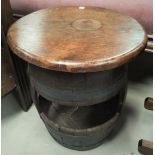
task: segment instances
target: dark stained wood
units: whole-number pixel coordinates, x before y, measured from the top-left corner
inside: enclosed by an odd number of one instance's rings
[[[144,106],[146,109],[154,111],[153,110],[153,98],[149,97],[148,97],[145,99]]]
[[[152,53],[153,53],[153,35],[148,35],[148,40],[147,45],[145,49],[145,52]]]
[[[4,49],[2,47],[1,52],[1,62],[2,66],[1,71],[1,96],[4,96],[5,95],[15,88],[16,84],[15,86],[15,81],[12,67],[10,63],[8,63],[9,61],[9,59],[5,53]]]
[[[141,154],[146,155],[153,155],[153,143],[147,140],[141,139],[138,144],[138,150]]]
[[[15,55],[12,53],[10,53],[6,39],[6,36],[5,36],[9,27],[13,22],[14,21],[12,13],[12,11],[9,0],[2,0],[2,34],[1,32],[2,40],[1,45],[3,50],[1,51],[2,59],[2,88],[1,86],[2,94],[1,93],[2,97],[4,95],[10,91],[16,86],[17,93],[20,100],[19,103],[25,112],[26,111],[27,111],[31,105],[32,104],[32,100],[30,94],[29,84],[29,80],[27,76],[26,69],[27,71],[27,63],[24,61],[20,59]]]
[[[2,14],[1,18],[3,19],[1,21],[3,26],[3,30],[6,35],[6,33],[10,25],[13,23],[12,12],[10,4],[10,1],[8,0],[2,0],[1,2],[2,4],[1,10],[2,8],[1,12]]]
[[[12,14],[10,5],[9,0],[2,0],[2,24],[1,35],[2,39],[1,44],[1,66],[2,64],[1,71],[2,71],[1,78],[2,85],[1,86],[1,96],[3,96],[5,95],[15,88],[15,81],[14,76],[13,67],[11,63],[11,60],[8,49],[7,50],[6,38],[5,36],[10,25],[12,24],[13,20],[11,17],[11,13]]]
[[[23,59],[31,63],[41,67],[53,70],[68,72],[94,72],[114,68],[126,63],[135,57],[145,48],[147,41],[147,37],[143,29],[139,23],[132,18],[110,10],[98,8],[94,8],[88,7],[89,8],[79,7],[62,7],[60,8],[46,9],[35,12],[22,18],[12,25],[7,35],[9,44],[13,52]]]
[[[97,104],[110,99],[121,91],[126,89],[127,83],[127,66],[125,65],[122,66],[114,69],[102,71],[102,72],[79,73],[74,74],[74,73],[61,72],[49,70],[38,67],[34,65],[29,65],[29,70],[28,70],[31,83],[31,85],[37,92],[39,94],[43,97],[57,104],[68,106],[84,106]],[[123,95],[122,97],[126,95],[121,94]],[[122,101],[120,101],[121,105]]]

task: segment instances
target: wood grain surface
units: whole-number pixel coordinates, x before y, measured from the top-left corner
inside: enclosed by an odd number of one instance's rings
[[[89,8],[81,7],[59,7],[61,8],[46,9],[35,12],[24,17],[20,19],[10,27],[9,31],[7,36],[9,45],[13,52],[23,59],[35,65],[45,68],[58,71],[71,72],[93,72],[100,71],[117,67],[129,61],[134,58],[144,49],[146,45],[147,39],[146,35],[142,27],[136,20],[132,18],[113,11],[105,9],[88,7]]]

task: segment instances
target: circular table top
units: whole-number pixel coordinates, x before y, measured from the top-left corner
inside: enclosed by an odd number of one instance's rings
[[[28,62],[41,67],[49,69],[58,71],[71,72],[93,72],[100,71],[117,67],[129,61],[139,54],[146,45],[147,39],[146,35],[142,27],[136,20],[132,18],[110,10],[100,8],[82,7],[62,7],[58,8],[47,9],[41,10],[28,15],[20,19],[11,26],[8,32],[7,37],[9,45],[12,51],[17,55]]]

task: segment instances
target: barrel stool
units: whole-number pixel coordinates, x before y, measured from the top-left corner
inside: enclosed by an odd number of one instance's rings
[[[135,19],[110,10],[98,8],[86,7],[59,7],[61,8],[44,9],[28,15],[20,19],[10,27],[7,37],[10,48],[15,54],[29,63],[28,72],[31,83],[33,100],[40,116],[45,124],[49,132],[56,141],[66,147],[78,150],[86,150],[94,148],[102,143],[104,139],[115,127],[120,116],[121,110],[125,99],[127,87],[127,68],[128,62],[136,57],[145,48],[147,41],[146,35],[142,27]]]

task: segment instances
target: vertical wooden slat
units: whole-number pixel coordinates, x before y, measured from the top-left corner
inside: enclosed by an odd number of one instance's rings
[[[7,63],[10,63],[13,69],[15,81],[16,83],[16,88],[18,95],[20,99],[19,105],[20,104],[24,111],[27,111],[31,105],[32,103],[32,101],[30,91],[30,85],[28,76],[26,71],[27,69],[27,63],[16,56],[10,52],[10,51],[7,44],[6,40],[6,38],[4,42],[5,46],[5,53],[9,59],[9,62]],[[2,0],[2,25],[4,29],[4,39],[7,32],[7,31],[9,27],[14,21],[10,4],[10,1],[8,0]]]

